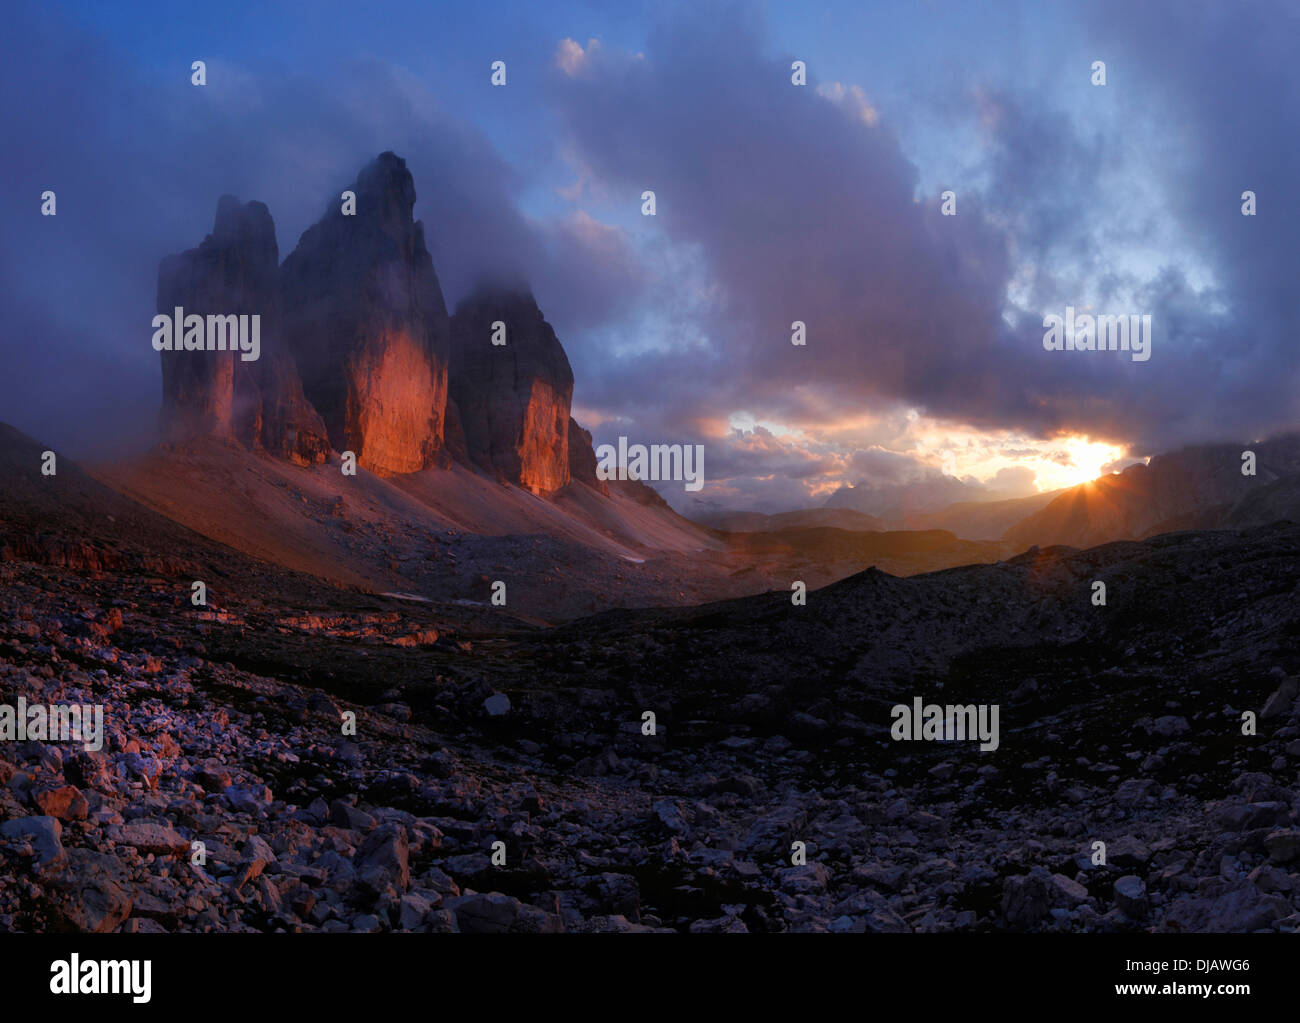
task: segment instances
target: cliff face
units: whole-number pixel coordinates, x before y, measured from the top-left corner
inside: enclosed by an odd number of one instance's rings
[[[597,476],[597,468],[598,462],[595,454],[591,433],[583,428],[571,417],[568,424],[568,440],[570,475],[572,481],[583,483],[594,488],[604,495],[608,496],[609,490],[608,483]]]
[[[195,436],[212,436],[306,464],[323,462],[329,450],[324,423],[305,399],[297,372],[285,349],[281,329],[278,254],[273,221],[265,205],[224,196],[219,200],[213,232],[196,248],[164,259],[159,268],[157,311],[170,317],[179,306],[186,316],[259,316],[259,358],[246,362],[238,351],[161,351],[163,390],[161,423],[164,439],[178,443]]]
[[[294,362],[287,352],[278,349],[262,369],[263,420],[261,445],[270,453],[302,465],[324,464],[330,454],[331,446],[323,419],[307,399]]]
[[[481,292],[461,303],[452,319],[451,388],[470,462],[540,495],[559,490],[570,481],[570,409],[574,377],[561,344],[530,293],[495,289]],[[494,322],[505,323],[505,345],[492,344]]]
[[[337,205],[303,236],[282,267],[286,335],[301,373],[306,397],[321,414],[334,448],[355,451],[361,466],[382,476],[414,472],[434,464],[443,445],[448,363],[448,315],[421,224],[412,220],[415,186],[403,160],[386,152],[364,169],[351,189],[356,195],[356,214],[345,216]]]
[[[306,232],[281,267],[271,214],[262,203],[221,198],[213,231],[198,248],[164,259],[159,270],[158,312],[260,317],[260,358],[246,362],[237,351],[164,351],[162,421],[165,440],[208,435],[306,465],[323,463],[332,449],[356,451],[361,467],[382,476],[411,473],[456,459],[541,495],[553,494],[575,479],[608,496],[610,487],[597,478],[591,435],[569,417],[574,379],[564,348],[527,288],[483,288],[473,295],[449,318],[420,223],[413,221],[414,183],[403,159],[385,152],[361,171],[354,186],[355,213],[347,216],[337,206]],[[505,345],[493,345],[493,323],[505,324]]]

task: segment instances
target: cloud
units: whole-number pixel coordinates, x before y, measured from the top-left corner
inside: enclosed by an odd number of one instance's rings
[[[590,39],[585,50],[581,44],[570,38],[565,38],[558,44],[554,59],[556,66],[565,74],[571,77],[580,75],[588,63],[589,59],[600,47],[599,41],[595,39]]]
[[[918,169],[905,154],[887,110],[878,110],[860,87],[839,81],[792,87],[786,61],[768,54],[767,35],[753,10],[724,6],[674,13],[656,28],[640,61],[611,47],[585,50],[581,76],[556,76],[551,91],[566,145],[603,190],[633,203],[645,187],[656,190],[659,214],[640,231],[695,253],[719,296],[696,329],[706,346],[643,356],[643,373],[632,364],[603,383],[660,381],[658,419],[681,426],[705,390],[714,413],[742,407],[825,431],[864,408],[912,407],[929,417],[1041,438],[1078,433],[1147,451],[1230,432],[1247,434],[1293,421],[1297,412],[1293,241],[1297,208],[1286,201],[1300,151],[1277,145],[1276,124],[1295,123],[1297,96],[1287,57],[1255,21],[1198,7],[1196,18],[1177,17],[1177,47],[1160,42],[1171,7],[1112,5],[1072,29],[1115,55],[1109,86],[1081,96],[1027,78],[1008,88],[974,82],[950,110],[977,128],[983,141],[969,178],[954,183],[959,215],[942,217],[936,195],[917,196]],[[1044,352],[1042,317],[1069,304],[1100,313],[1153,313],[1154,357],[1139,365],[1122,353]],[[1240,218],[1237,195],[1255,181],[1275,200],[1267,220]],[[598,392],[607,406],[646,400],[616,387]],[[788,343],[793,320],[807,323],[807,346]],[[1214,246],[1194,247],[1208,233]]]
[[[222,192],[267,202],[276,220],[282,256],[375,152],[390,148],[406,157],[443,289],[452,303],[485,277],[526,277],[571,354],[578,398],[604,441],[621,432],[649,442],[708,442],[719,485],[754,501],[764,492],[812,504],[839,485],[916,464],[1002,489],[1058,483],[1079,434],[1145,454],[1192,441],[1267,434],[1300,418],[1300,315],[1294,297],[1300,151],[1277,135],[1300,111],[1287,40],[1300,25],[1294,6],[1262,2],[1250,18],[1212,5],[1102,3],[1018,15],[1057,57],[932,39],[907,52],[954,58],[792,86],[788,59],[755,5],[674,6],[644,32],[640,7],[605,41],[548,17],[529,20],[512,42],[536,41],[531,56],[511,57],[511,86],[483,97],[435,89],[430,76],[375,58],[319,66],[297,51],[281,63],[213,57],[204,89],[156,64],[157,54],[117,51],[59,14],[20,4],[0,45],[0,105],[10,141],[0,198],[7,239],[0,256],[0,298],[6,310],[4,416],[52,442],[151,433],[158,395],[158,363],[146,344],[158,259],[201,241]],[[1069,304],[1097,312],[1152,312],[1156,334],[1151,362],[1137,364],[1119,354],[1044,352],[1042,317]],[[1108,85],[1093,88],[1079,71],[1096,53],[1108,59]],[[37,196],[48,187],[59,192],[59,217],[39,218]],[[731,430],[736,413],[788,430]],[[956,191],[958,216],[941,216],[938,187]],[[1239,195],[1255,190],[1260,215],[1241,217]],[[656,191],[657,216],[640,216],[642,190]],[[807,345],[789,344],[793,320],[807,324]],[[902,457],[892,470],[876,448]],[[1006,68],[984,53],[1011,54]]]
[[[818,94],[828,99],[847,112],[851,118],[860,121],[868,127],[874,127],[879,119],[879,113],[868,100],[865,92],[860,86],[854,85],[847,86],[839,82],[819,84],[816,89]]]
[[[389,148],[406,158],[417,188],[416,217],[424,220],[430,249],[449,305],[488,277],[527,280],[556,329],[594,326],[623,311],[639,292],[642,276],[625,234],[579,210],[535,218],[521,212],[521,196],[533,182],[504,159],[480,129],[462,120],[416,75],[381,60],[365,59],[303,74],[272,64],[248,68],[229,61],[208,60],[206,87],[191,86],[188,69],[167,79],[55,13],[18,7],[0,44],[0,107],[9,140],[0,207],[7,230],[0,262],[0,304],[6,311],[6,373],[0,380],[0,404],[6,419],[49,442],[91,456],[153,439],[160,391],[160,365],[149,344],[158,262],[166,255],[196,246],[211,229],[217,198],[226,193],[267,203],[275,220],[282,259],[373,156]],[[39,195],[48,188],[58,195],[57,217],[39,217]]]
[[[998,494],[998,500],[1032,495],[1037,492],[1035,470],[1024,466],[1010,466],[999,469],[988,483],[989,491]]]

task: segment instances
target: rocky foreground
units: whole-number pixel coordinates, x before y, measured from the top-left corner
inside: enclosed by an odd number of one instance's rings
[[[1300,928],[1300,712],[1295,675],[1300,666],[1300,528],[1284,525],[1242,533],[1186,533],[1093,549],[1032,551],[1010,562],[901,579],[871,571],[810,594],[803,608],[782,592],[694,609],[608,613],[551,630],[533,629],[490,611],[397,601],[271,575],[231,555],[221,598],[194,608],[187,583],[158,566],[123,564],[110,571],[85,556],[35,562],[9,546],[0,565],[0,702],[103,704],[105,737],[98,753],[71,742],[0,742],[0,927],[7,930],[576,932],[591,931],[1294,931]],[[889,707],[913,700],[1000,704],[1000,746],[891,741]],[[1091,580],[1108,581],[1108,607],[1090,604]],[[1257,735],[1242,735],[1242,712],[1257,714]]]

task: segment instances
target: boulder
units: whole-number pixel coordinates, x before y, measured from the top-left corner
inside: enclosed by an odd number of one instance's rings
[[[51,816],[40,815],[17,818],[0,823],[0,836],[15,841],[27,841],[32,847],[36,854],[38,864],[44,866],[58,863],[64,859],[65,854],[61,842],[62,828],[58,820]]]
[[[410,886],[409,857],[409,840],[405,829],[401,824],[390,823],[379,826],[369,834],[354,858],[353,863],[362,882],[376,892],[382,892],[391,885],[402,892]]]

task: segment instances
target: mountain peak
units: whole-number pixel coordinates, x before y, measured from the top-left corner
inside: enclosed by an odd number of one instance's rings
[[[170,316],[178,306],[187,314],[222,316],[248,314],[259,320],[260,358],[251,362],[225,352],[161,351],[163,390],[161,424],[166,440],[184,443],[198,436],[212,436],[253,449],[261,448],[301,464],[318,464],[328,455],[324,425],[302,395],[301,381],[280,340],[278,251],[273,220],[265,204],[224,195],[218,201],[213,230],[198,247],[163,259],[158,271],[157,312]]]
[[[571,479],[569,417],[574,377],[564,349],[530,292],[488,286],[458,305],[451,327],[451,396],[456,404],[471,462],[541,494],[563,488]],[[504,324],[504,337],[499,336],[497,324]]]
[[[326,459],[330,449],[356,452],[359,465],[381,476],[413,473],[455,459],[539,494],[555,493],[576,478],[607,496],[608,488],[596,478],[590,436],[569,418],[574,379],[566,353],[525,279],[502,274],[482,282],[459,305],[452,322],[419,223],[412,220],[416,188],[405,160],[389,150],[364,165],[354,181],[355,205],[335,205],[302,235],[296,247],[278,267],[274,223],[265,204],[221,196],[213,231],[198,248],[162,261],[158,310],[168,313],[175,304],[200,313],[261,312],[270,347],[266,364],[210,359],[207,353],[164,353],[164,420],[170,436],[210,435],[309,465]]]
[[[411,473],[434,465],[443,447],[447,381],[448,317],[442,293],[420,225],[411,221],[416,189],[403,159],[387,151],[363,168],[355,180],[356,212],[346,215],[336,206],[304,234],[281,268],[287,336],[302,375],[306,395],[324,419],[333,447],[356,452],[360,466],[382,475]]]
[[[269,252],[273,261],[278,265],[278,249],[276,241],[274,223],[267,205],[258,201],[242,202],[236,197],[228,194],[219,197],[213,229],[210,239],[214,244],[243,246],[250,251]]]
[[[357,194],[358,216],[370,216],[373,221],[391,232],[404,232],[416,229],[413,217],[413,207],[417,197],[413,177],[404,159],[389,151],[382,153],[361,170],[352,189]],[[424,241],[420,231],[420,241]]]

